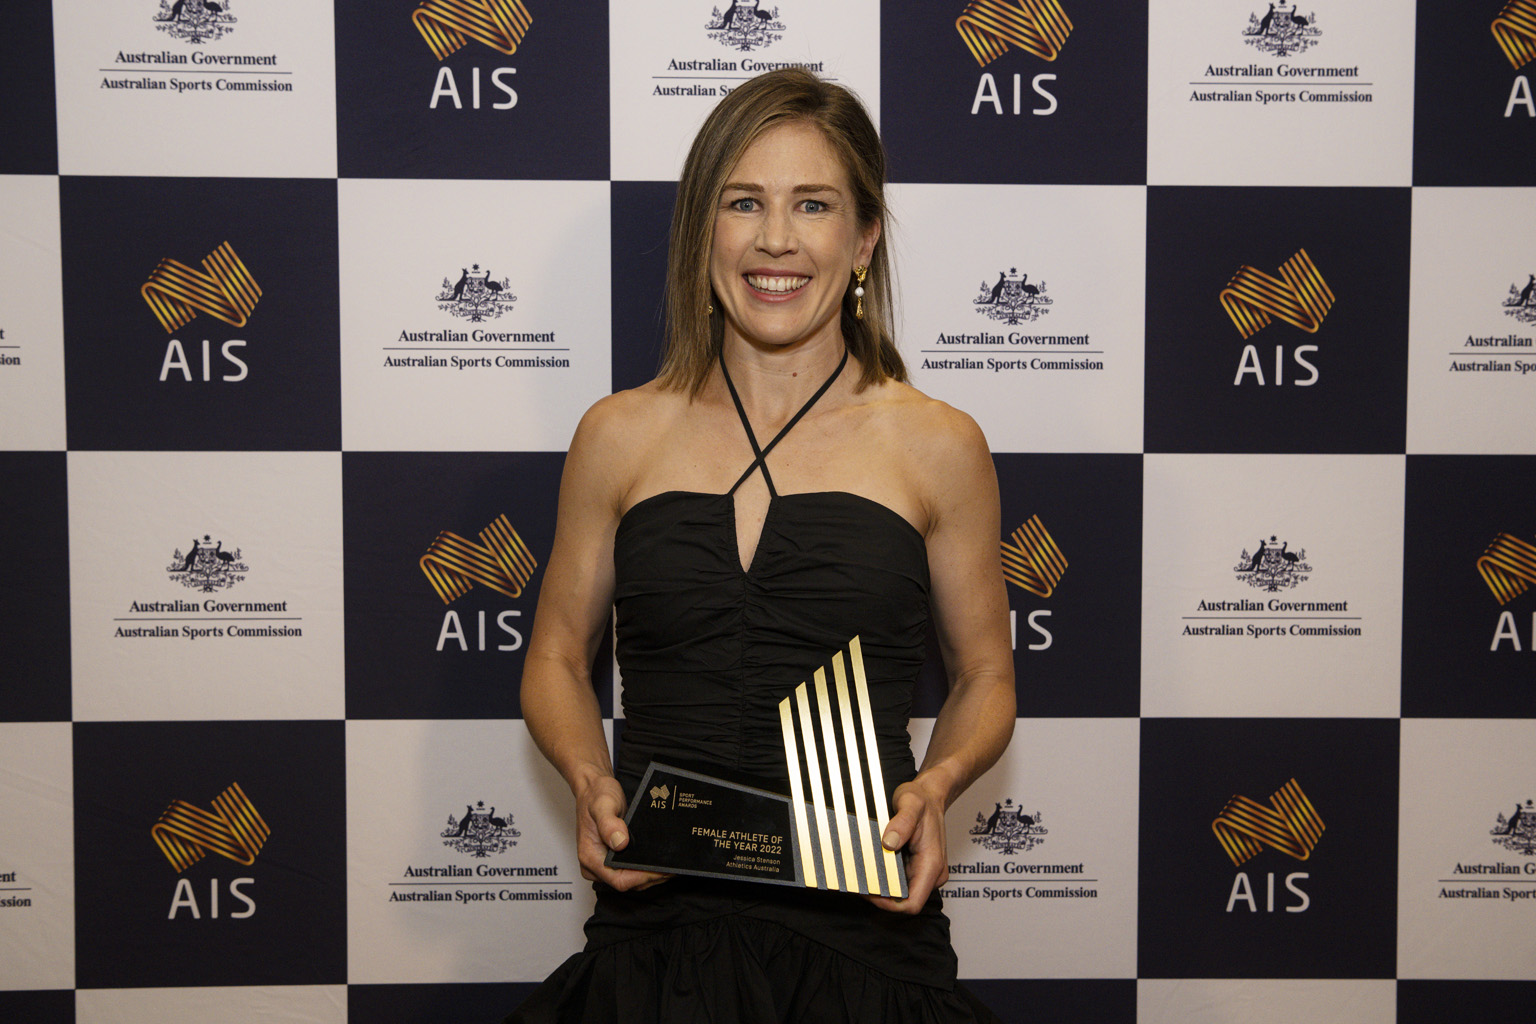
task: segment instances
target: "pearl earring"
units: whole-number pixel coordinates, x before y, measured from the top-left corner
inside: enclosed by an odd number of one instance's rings
[[[868,270],[868,266],[855,266],[853,270],[857,283],[854,292],[856,299],[856,318],[862,319],[864,315],[862,301],[865,291],[863,286]]]

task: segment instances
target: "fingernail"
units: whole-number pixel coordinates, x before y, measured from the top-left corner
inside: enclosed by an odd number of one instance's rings
[[[894,851],[897,847],[899,842],[899,838],[897,834],[892,831],[887,833],[882,837],[882,842],[886,849]]]
[[[624,842],[625,837],[623,832],[616,831],[610,835],[609,846],[613,849],[618,849],[620,845]]]

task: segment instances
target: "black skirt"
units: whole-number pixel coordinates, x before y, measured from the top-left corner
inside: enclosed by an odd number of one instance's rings
[[[998,1018],[954,979],[954,956],[948,940],[948,923],[936,898],[917,916],[891,914],[851,895],[768,889],[762,887],[677,878],[640,893],[620,894],[600,887],[597,909],[587,926],[587,949],[569,958],[507,1019],[507,1024],[861,1024],[998,1024]]]

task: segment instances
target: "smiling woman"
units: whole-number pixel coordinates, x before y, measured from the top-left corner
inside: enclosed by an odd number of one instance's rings
[[[711,285],[724,321],[724,331],[732,340],[755,346],[842,342],[840,311],[856,266],[866,269],[881,230],[878,220],[860,225],[842,164],[818,128],[791,121],[763,132],[741,156],[722,192],[716,216],[710,266]]]
[[[1015,714],[1009,627],[996,539],[1000,534],[997,485],[985,440],[969,417],[912,389],[892,339],[881,146],[867,115],[853,95],[802,70],[777,70],[733,90],[707,120],[689,154],[674,211],[668,285],[668,350],[657,380],[599,401],[582,419],[565,464],[557,526],[522,678],[521,705],[532,737],[570,785],[575,800],[578,860],[598,891],[585,951],[567,960],[509,1020],[522,1022],[715,1021],[975,1022],[997,1019],[956,982],[957,965],[937,888],[946,881],[944,811],[1007,745]],[[893,899],[613,867],[604,859],[631,846],[624,812],[652,761],[790,792],[778,703],[855,639],[867,683],[869,734],[891,815],[878,842],[905,855],[907,898]],[[931,618],[951,684],[920,771],[915,765],[905,727]],[[604,737],[589,669],[612,622],[623,681],[624,730],[615,768]]]
[[[796,68],[761,76],[733,93],[713,110],[693,142],[680,181],[669,246],[667,297],[669,340],[660,380],[697,392],[711,372],[722,343],[724,315],[713,306],[715,239],[728,184],[769,184],[746,176],[742,164],[748,150],[755,147],[761,159],[769,149],[757,144],[780,127],[788,127],[836,169],[822,167],[826,177],[816,177],[806,164],[791,173],[797,187],[840,184],[841,215],[863,232],[874,231],[872,249],[856,264],[868,267],[863,296],[852,296],[852,276],[839,278],[848,291],[841,299],[840,330],[861,370],[860,384],[864,387],[890,377],[905,381],[907,372],[894,343],[891,294],[892,279],[883,228],[888,216],[884,198],[885,151],[865,110],[851,93]],[[859,297],[864,299],[862,316],[857,315]]]

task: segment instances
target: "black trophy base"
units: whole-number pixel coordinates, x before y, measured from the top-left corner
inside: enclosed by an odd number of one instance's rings
[[[796,839],[793,804],[788,796],[652,761],[625,815],[631,839],[624,850],[607,854],[605,866],[783,885],[855,891],[881,891],[878,879],[871,889],[865,888],[864,869],[856,864],[852,884],[847,884],[839,867],[830,881],[824,876],[806,881],[803,852],[814,853],[821,843],[814,816],[808,812],[812,849],[804,852]],[[847,817],[850,834],[872,835],[876,846],[879,841],[876,822]],[[897,854],[898,891],[889,894],[906,897],[905,860]]]

